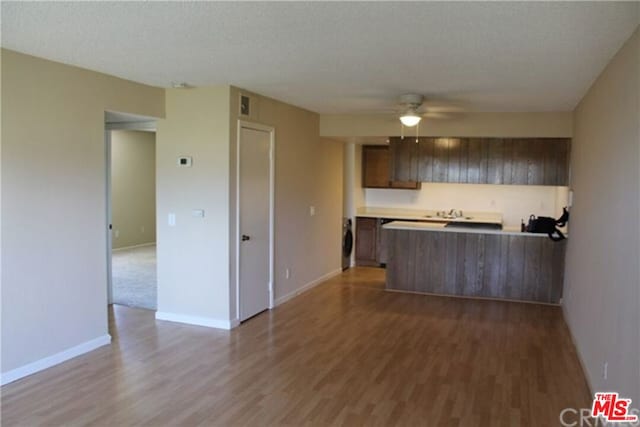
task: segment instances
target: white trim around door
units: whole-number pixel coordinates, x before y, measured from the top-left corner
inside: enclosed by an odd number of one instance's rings
[[[113,238],[112,231],[112,191],[111,180],[112,176],[111,165],[112,158],[111,139],[111,131],[105,124],[105,145],[106,171],[105,175],[106,179],[106,217],[107,221],[106,228],[106,242],[107,246],[106,248],[107,260],[106,264],[107,268],[107,305],[113,304],[113,286],[112,263]]]
[[[240,220],[240,169],[241,157],[240,153],[241,135],[242,128],[267,132],[270,134],[270,138],[269,197],[269,302],[269,309],[275,308],[274,285],[274,240],[275,236],[274,229],[275,203],[275,128],[273,127],[241,120],[238,120],[237,125],[236,150],[236,200],[235,213],[236,229],[235,236],[236,240],[235,261],[235,281],[236,303],[236,315],[235,324],[239,324],[240,320],[240,243],[241,239]]]

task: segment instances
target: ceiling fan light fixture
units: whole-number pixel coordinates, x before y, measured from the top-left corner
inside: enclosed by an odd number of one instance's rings
[[[404,126],[411,127],[416,126],[421,120],[421,116],[420,116],[413,111],[409,111],[401,116],[400,120]]]

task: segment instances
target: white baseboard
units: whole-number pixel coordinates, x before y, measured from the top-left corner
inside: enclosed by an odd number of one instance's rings
[[[23,366],[1,374],[0,384],[4,385],[25,377],[61,363],[96,349],[100,347],[111,343],[111,336],[106,334],[63,351],[36,361]]]
[[[294,291],[280,297],[276,298],[274,306],[278,307],[277,306],[305,292],[329,279],[338,275],[342,273],[342,269],[340,268],[324,275],[314,280],[307,283],[300,288]]]
[[[204,317],[185,315],[174,313],[157,311],[154,317],[158,320],[168,321],[193,325],[229,330],[235,327],[240,323],[235,320],[223,320]]]
[[[127,250],[144,247],[151,246],[155,246],[156,244],[156,242],[148,242],[150,243],[145,243],[137,245],[129,246],[125,247],[121,247],[112,249],[113,252],[124,251],[122,250]]]
[[[575,349],[580,364],[587,383],[587,385],[592,397],[594,394],[594,388],[592,384],[589,372],[586,368],[585,362],[581,354],[580,349],[577,345],[577,342],[573,333],[572,328],[567,316],[566,309],[566,305],[562,304],[561,307],[564,320],[566,325],[569,332],[570,338]]]

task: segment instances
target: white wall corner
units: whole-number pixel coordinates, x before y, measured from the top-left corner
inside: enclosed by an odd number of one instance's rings
[[[205,317],[185,315],[181,314],[157,311],[155,316],[156,320],[168,321],[192,325],[201,326],[225,330],[229,330],[238,326],[239,322],[237,319],[229,320],[224,320]]]
[[[569,317],[567,313],[567,308],[565,304],[561,304],[561,308],[564,321],[567,327],[572,344],[576,352],[577,357],[579,361],[582,371],[591,395],[593,396],[594,392],[594,387],[593,387],[589,372],[586,368],[586,364],[580,352],[580,348],[577,346],[577,342],[574,335],[571,324],[569,321]]]
[[[276,298],[275,301],[274,308],[307,291],[320,284],[342,273],[342,268],[330,272],[318,278],[307,283],[298,289],[285,295]]]
[[[80,344],[63,351],[36,361],[10,371],[2,373],[0,383],[4,385],[54,366],[111,343],[111,337],[108,333],[104,335]]]

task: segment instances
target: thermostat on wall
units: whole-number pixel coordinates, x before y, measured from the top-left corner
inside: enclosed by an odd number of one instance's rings
[[[180,167],[191,167],[192,165],[192,157],[184,156],[178,158],[177,165]]]

